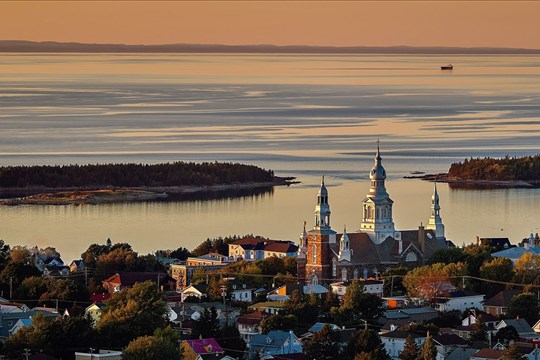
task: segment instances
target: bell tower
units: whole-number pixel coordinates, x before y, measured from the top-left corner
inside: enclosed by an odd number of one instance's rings
[[[323,176],[317,196],[317,203],[315,207],[315,227],[307,233],[305,257],[305,275],[298,277],[303,277],[308,285],[316,285],[328,281],[331,277],[331,255],[330,244],[336,243],[336,233],[331,229],[330,222],[330,211],[328,191],[325,185]]]
[[[362,207],[362,214],[361,231],[366,232],[370,235],[371,240],[377,244],[381,243],[389,236],[399,237],[399,233],[396,233],[392,217],[392,210],[393,200],[390,199],[385,187],[386,172],[382,164],[382,158],[380,154],[379,141],[377,141],[377,149],[374,164],[370,172],[370,189],[367,197],[363,200]]]
[[[434,192],[432,197],[431,208],[431,216],[425,229],[434,230],[437,239],[445,239],[445,229],[444,225],[440,216],[440,211],[439,196],[437,190],[437,184],[438,183],[434,182]]]

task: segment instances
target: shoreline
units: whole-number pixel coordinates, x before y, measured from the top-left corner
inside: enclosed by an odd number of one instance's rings
[[[477,180],[453,178],[448,177],[448,173],[440,173],[438,174],[429,174],[405,176],[402,178],[409,179],[419,179],[424,181],[428,181],[446,183],[453,187],[459,188],[459,187],[475,189],[492,188],[536,188],[540,187],[540,182],[527,181],[521,180]]]
[[[148,201],[167,199],[171,195],[176,195],[202,193],[211,193],[234,190],[244,190],[282,186],[289,186],[300,182],[291,177],[276,177],[274,181],[268,182],[227,184],[222,184],[203,186],[156,186],[134,187],[117,187],[107,186],[60,188],[31,187],[21,188],[0,188],[0,196],[8,195],[0,200],[0,206],[37,205],[90,205],[110,203]]]

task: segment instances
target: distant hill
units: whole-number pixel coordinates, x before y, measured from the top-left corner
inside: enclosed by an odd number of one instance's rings
[[[417,47],[401,46],[379,47],[359,46],[345,47],[292,45],[288,46],[266,45],[231,45],[209,44],[179,44],[145,45],[105,44],[92,44],[69,42],[39,42],[15,40],[0,40],[0,52],[34,52],[69,53],[301,53],[324,54],[540,54],[540,49],[474,47],[476,48],[454,47]]]

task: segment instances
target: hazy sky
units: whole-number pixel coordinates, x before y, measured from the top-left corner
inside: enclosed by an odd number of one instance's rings
[[[170,1],[166,2],[124,1],[112,2],[54,1],[0,1],[0,38],[5,39],[71,41],[82,42],[144,44],[185,43],[257,44],[357,45],[379,46],[398,45],[425,46],[479,46],[540,48],[540,1],[370,1],[318,1],[314,2],[306,1]]]

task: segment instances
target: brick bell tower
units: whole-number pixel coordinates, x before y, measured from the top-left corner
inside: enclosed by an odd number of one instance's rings
[[[307,233],[304,241],[305,247],[305,263],[300,265],[305,269],[304,273],[300,273],[300,266],[298,276],[302,279],[309,285],[316,285],[320,283],[327,282],[331,279],[331,255],[330,244],[336,242],[336,232],[331,229],[330,224],[330,209],[328,201],[328,192],[325,186],[323,176],[320,188],[317,197],[317,204],[315,208],[315,227]]]

